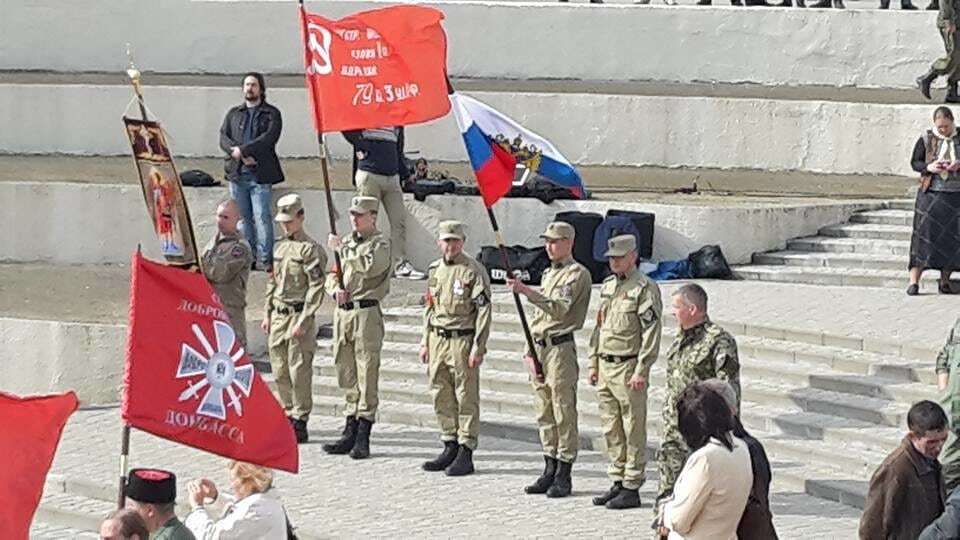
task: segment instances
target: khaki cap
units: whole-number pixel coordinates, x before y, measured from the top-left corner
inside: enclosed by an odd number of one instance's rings
[[[355,214],[364,214],[372,212],[379,212],[379,201],[377,198],[365,196],[357,196],[352,199],[350,209],[349,207],[349,212]]]
[[[565,239],[575,239],[575,230],[573,226],[565,222],[552,222],[547,225],[545,232],[540,235],[541,238],[554,240]]]
[[[287,194],[277,200],[277,214],[275,217],[275,221],[280,222],[289,222],[294,220],[299,212],[303,210],[303,206],[300,196],[296,194]]]
[[[608,240],[608,248],[605,254],[606,257],[619,257],[624,256],[631,252],[636,250],[636,240],[635,236],[629,234],[613,237]]]
[[[449,220],[441,222],[438,227],[440,241],[454,238],[461,240],[465,240],[464,228],[463,224],[458,221]]]

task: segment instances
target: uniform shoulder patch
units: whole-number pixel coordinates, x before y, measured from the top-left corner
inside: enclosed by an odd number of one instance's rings
[[[489,299],[486,292],[484,292],[475,298],[474,302],[477,306],[481,307],[485,306],[489,303]]]
[[[245,253],[245,251],[242,246],[238,244],[238,245],[234,246],[231,251],[231,256],[238,258],[244,257]]]
[[[645,310],[640,314],[640,318],[643,323],[647,324],[651,324],[657,320],[657,314],[655,310],[651,307]]]
[[[312,268],[308,271],[309,277],[313,280],[319,280],[323,277],[324,273],[322,266],[319,263]]]

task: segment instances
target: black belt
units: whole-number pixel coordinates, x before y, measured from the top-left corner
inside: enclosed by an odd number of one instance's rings
[[[302,311],[304,307],[304,303],[298,303],[294,304],[285,304],[284,306],[280,306],[274,305],[272,311],[285,315],[289,314],[298,313]]]
[[[534,343],[540,347],[555,346],[575,340],[573,332],[554,336],[549,336],[544,339],[533,338]]]
[[[360,308],[361,309],[375,307],[380,303],[376,300],[368,299],[362,299],[364,300],[350,301],[339,305],[338,307],[345,310],[352,310],[356,308]]]
[[[606,355],[600,354],[599,358],[607,362],[619,363],[628,362],[632,360],[636,360],[638,358],[635,356],[620,356]]]
[[[473,336],[475,333],[475,329],[449,329],[431,326],[430,329],[438,335],[446,339],[461,337]]]

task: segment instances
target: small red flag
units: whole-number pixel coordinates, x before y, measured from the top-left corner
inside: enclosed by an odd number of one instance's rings
[[[78,400],[73,391],[57,395],[20,397],[0,392],[0,453],[4,461],[0,472],[0,527],[4,537],[16,540],[27,539],[31,522],[42,495],[42,490],[65,424],[70,416],[78,408]]]
[[[164,438],[230,458],[296,473],[298,469],[298,450],[294,432],[282,408],[258,374],[229,324],[229,320],[218,297],[203,275],[147,261],[137,252],[132,259],[131,297],[121,417],[130,425]]]
[[[307,91],[314,115],[314,124],[318,133],[388,126],[401,126],[429,121],[446,115],[451,110],[447,94],[446,65],[446,36],[440,23],[444,13],[432,8],[413,5],[395,6],[358,13],[336,21],[308,12],[300,5]]]

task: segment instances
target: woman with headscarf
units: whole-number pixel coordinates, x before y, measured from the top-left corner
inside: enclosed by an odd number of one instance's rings
[[[960,139],[957,132],[952,111],[943,105],[933,112],[934,128],[926,131],[915,144],[911,161],[912,169],[920,174],[920,185],[916,199],[909,265],[910,276],[907,295],[918,295],[920,278],[923,271],[929,269],[940,269],[940,277],[938,289],[941,294],[953,294],[949,279],[952,272],[960,263],[960,156]]]

